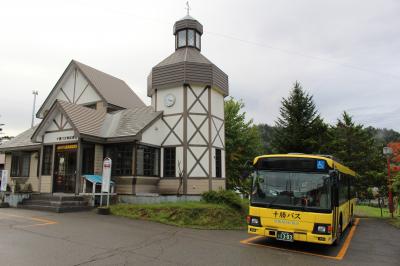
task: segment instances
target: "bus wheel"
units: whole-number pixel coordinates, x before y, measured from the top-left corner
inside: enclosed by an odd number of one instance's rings
[[[334,245],[336,246],[340,244],[342,236],[342,217],[340,217],[340,221],[337,229],[336,238],[333,244]]]

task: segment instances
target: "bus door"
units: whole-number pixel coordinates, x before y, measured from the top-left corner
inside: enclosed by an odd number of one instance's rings
[[[339,192],[338,188],[339,182],[339,174],[337,171],[336,175],[331,175],[332,186],[331,187],[332,191],[331,196],[332,194],[332,205],[331,203],[332,209],[332,236],[336,238],[339,221]]]

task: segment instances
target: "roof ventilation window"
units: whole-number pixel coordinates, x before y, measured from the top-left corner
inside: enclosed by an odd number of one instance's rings
[[[176,35],[176,48],[191,47],[197,48],[200,51],[201,37],[200,33],[193,29],[184,29],[179,31],[178,31]]]
[[[200,51],[201,49],[201,36],[203,33],[203,26],[195,19],[189,15],[188,15],[177,21],[174,25],[173,32],[175,36],[175,49],[190,47],[195,48]]]

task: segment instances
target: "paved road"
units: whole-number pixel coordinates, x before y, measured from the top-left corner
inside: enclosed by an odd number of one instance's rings
[[[240,241],[249,238],[246,232],[240,231],[200,230],[183,229],[150,222],[131,220],[124,218],[109,216],[100,216],[92,212],[59,214],[15,209],[0,209],[0,265],[148,265],[333,265],[400,265],[400,231],[382,221],[362,219],[357,227],[353,238],[343,260],[337,260],[263,246],[257,246],[240,243]]]

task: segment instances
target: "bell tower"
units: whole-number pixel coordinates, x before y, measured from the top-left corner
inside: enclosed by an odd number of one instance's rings
[[[181,193],[197,195],[210,190],[225,189],[225,166],[224,97],[229,96],[228,76],[201,53],[203,28],[202,24],[188,14],[174,23],[173,32],[175,39],[175,52],[155,66],[148,77],[148,96],[152,98],[152,105],[156,111],[163,111],[162,119],[165,126],[165,132],[160,133],[161,141],[161,177],[159,186],[161,194],[176,194],[176,190],[171,189],[179,186],[179,176],[182,175],[182,181]],[[164,165],[167,160],[175,160],[175,174],[165,170]]]

